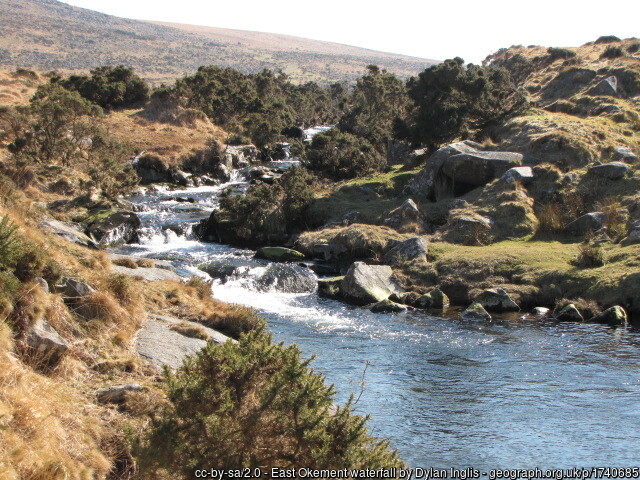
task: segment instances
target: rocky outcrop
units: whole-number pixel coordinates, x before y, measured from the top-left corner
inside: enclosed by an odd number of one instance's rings
[[[428,253],[428,246],[426,241],[421,237],[414,237],[402,242],[401,242],[387,252],[382,258],[382,263],[393,266],[396,266],[404,262],[419,259],[426,260]]]
[[[255,258],[260,259],[264,259],[276,262],[291,262],[304,260],[305,255],[298,251],[283,247],[263,247],[258,249],[255,255]]]
[[[388,299],[380,301],[374,304],[370,307],[370,311],[374,313],[398,313],[407,311],[407,307],[404,305],[396,303]]]
[[[47,230],[73,243],[92,248],[97,248],[97,244],[88,236],[82,232],[81,232],[79,228],[72,224],[62,222],[51,218],[47,218],[40,223],[40,228]]]
[[[589,321],[591,322],[608,324],[614,326],[620,325],[624,325],[627,323],[628,319],[626,311],[620,306],[613,306],[590,319]]]
[[[558,312],[555,317],[557,321],[570,322],[584,322],[584,318],[575,305],[571,303],[567,305]]]
[[[618,96],[618,80],[616,76],[610,76],[605,78],[587,92],[588,95],[597,96]]]
[[[416,299],[413,303],[414,306],[420,308],[443,308],[449,305],[450,303],[448,296],[439,289],[435,289],[430,291]]]
[[[425,168],[408,184],[404,191],[404,195],[421,195],[433,200],[460,195],[500,177],[511,168],[521,166],[523,159],[523,155],[512,152],[485,151],[481,145],[470,141],[463,141],[448,145],[438,150],[427,160]]]
[[[473,303],[463,311],[460,315],[461,318],[465,320],[474,320],[491,321],[492,317],[481,304],[477,303]]]
[[[521,310],[519,307],[504,290],[500,288],[496,288],[494,289],[488,289],[483,292],[474,299],[474,302],[483,306],[486,310],[498,312],[517,311]]]
[[[45,364],[51,367],[57,365],[65,355],[69,348],[68,344],[46,320],[42,319],[34,324],[28,331],[25,338],[25,343],[29,350],[30,356],[35,357],[39,363]]]
[[[106,215],[91,222],[87,227],[86,232],[93,240],[101,246],[115,246],[127,243],[134,243],[138,241],[138,230],[141,225],[140,220],[134,212],[126,211],[118,211]]]
[[[605,226],[606,220],[606,215],[602,212],[591,212],[580,217],[567,225],[564,229],[569,233],[578,236],[583,236],[589,233],[595,232]]]
[[[364,305],[385,300],[393,293],[401,291],[401,289],[392,279],[392,271],[391,267],[384,265],[368,265],[362,262],[355,262],[350,267],[341,284],[341,294],[349,301],[356,304]]]
[[[605,164],[597,165],[589,168],[588,174],[602,178],[610,180],[618,180],[624,177],[628,170],[629,170],[629,166],[624,163],[620,162],[612,162]]]

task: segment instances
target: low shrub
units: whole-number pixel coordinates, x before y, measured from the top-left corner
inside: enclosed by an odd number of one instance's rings
[[[137,269],[138,267],[138,263],[134,260],[130,258],[116,258],[111,262],[115,265],[124,267],[132,269]]]
[[[577,52],[564,48],[559,48],[551,47],[547,49],[547,52],[550,56],[552,60],[562,59],[567,60],[573,58],[577,56]]]
[[[625,56],[625,52],[623,48],[619,46],[612,46],[614,45],[607,47],[605,51],[601,54],[600,58],[612,59],[619,58]]]
[[[216,311],[208,316],[202,323],[209,327],[238,340],[244,334],[249,332],[263,330],[266,326],[266,322],[256,311],[251,308],[239,305],[229,305],[224,308]]]
[[[636,43],[635,43],[627,47],[627,51],[634,54],[640,51],[640,42]]]
[[[197,276],[192,276],[186,283],[187,286],[195,290],[197,297],[203,300],[211,297],[212,293],[212,280],[207,280],[201,277]]]
[[[590,238],[586,238],[579,246],[578,256],[574,262],[576,266],[584,268],[591,268],[600,267],[605,264],[605,259],[604,252],[601,245],[600,245]]]
[[[181,322],[179,323],[170,325],[170,329],[190,338],[194,338],[203,340],[207,341],[211,338],[204,329],[200,326],[185,322]]]
[[[593,43],[598,44],[604,44],[618,42],[622,40],[618,37],[613,35],[607,35],[605,36],[601,36]]]
[[[185,363],[174,375],[166,371],[168,406],[153,424],[141,447],[140,463],[143,476],[154,478],[163,471],[189,478],[197,468],[232,468],[305,467],[315,469],[367,468],[374,469],[404,466],[396,452],[390,450],[388,441],[380,441],[368,436],[365,419],[353,414],[351,402],[333,412],[334,387],[325,385],[324,378],[309,368],[309,360],[302,360],[299,348],[295,345],[273,344],[271,336],[261,330],[242,337],[238,343],[228,342],[221,346],[209,345]]]

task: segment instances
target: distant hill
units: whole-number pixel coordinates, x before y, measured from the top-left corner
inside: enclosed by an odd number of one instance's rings
[[[86,70],[98,66],[110,64],[123,64],[131,66],[152,82],[169,81],[179,76],[192,72],[200,66],[213,64],[233,67],[245,73],[258,72],[265,68],[281,69],[293,79],[302,82],[311,80],[323,83],[345,80],[351,81],[364,73],[366,65],[374,63],[402,77],[414,75],[437,61],[380,52],[343,45],[283,35],[206,27],[130,20],[76,7],[54,0],[0,0],[0,67],[25,67],[45,70],[56,69],[66,71]]]

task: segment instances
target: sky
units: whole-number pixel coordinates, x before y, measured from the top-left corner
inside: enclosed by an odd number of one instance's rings
[[[63,0],[65,3],[122,17],[286,34],[362,47],[382,51],[438,60],[460,56],[468,62],[477,63],[500,48],[513,45],[578,46],[604,35],[615,35],[621,38],[640,37],[640,0],[618,0],[610,4],[586,0],[538,0],[530,1],[482,0],[468,1],[446,0],[388,0],[378,4],[371,0],[324,0],[315,2],[282,0]]]

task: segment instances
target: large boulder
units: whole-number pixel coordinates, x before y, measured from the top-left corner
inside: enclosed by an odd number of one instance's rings
[[[421,259],[426,260],[428,253],[428,246],[426,241],[421,237],[413,237],[396,245],[383,256],[382,263],[393,266],[400,264],[406,261],[410,261],[416,259]]]
[[[610,162],[610,163],[598,165],[589,168],[588,173],[595,176],[611,180],[617,180],[623,178],[629,169],[629,166],[624,163],[620,162]]]
[[[306,256],[298,251],[283,247],[262,247],[255,253],[255,258],[278,262],[290,262],[303,260]]]
[[[601,323],[605,323],[611,325],[624,325],[627,323],[628,319],[626,311],[620,306],[616,305],[606,310],[595,316],[588,321],[592,322]]]
[[[385,300],[392,294],[402,290],[392,279],[393,273],[391,267],[384,265],[368,265],[363,262],[354,262],[347,272],[341,284],[341,294],[350,302],[363,305],[374,303]]]
[[[588,95],[597,96],[618,96],[618,80],[616,76],[610,76],[603,79],[596,85],[587,92]]]
[[[499,312],[512,311],[520,311],[519,307],[502,288],[497,288],[495,289],[488,289],[484,291],[474,299],[474,302],[478,303],[483,306],[486,310]]]
[[[583,236],[601,229],[606,224],[606,214],[602,212],[592,212],[582,216],[568,224],[564,229],[570,234],[578,236]]]
[[[315,291],[317,284],[317,279],[314,273],[308,269],[297,265],[285,264],[270,264],[261,275],[254,280],[256,286],[259,290],[266,291],[274,291],[286,293],[309,293]]]
[[[491,221],[489,218],[476,214],[464,212],[459,213],[452,211],[446,224],[443,229],[443,239],[452,243],[468,245],[476,245],[484,243],[490,233],[492,226]]]
[[[406,186],[404,194],[420,195],[436,200],[465,193],[474,188],[487,184],[492,180],[500,177],[511,168],[520,166],[523,161],[523,154],[508,152],[485,151],[481,145],[470,141],[463,141],[451,144],[441,148],[428,159],[424,169]]]
[[[127,211],[116,211],[118,212],[109,213],[93,221],[87,226],[86,233],[96,242],[101,246],[115,246],[127,243],[134,243],[138,241],[138,230],[141,226],[141,222],[137,215],[133,212]]]
[[[46,320],[42,319],[34,324],[27,332],[25,340],[26,345],[29,347],[31,355],[36,357],[38,361],[51,366],[55,366],[64,356],[67,352],[69,348],[68,344]]]
[[[461,318],[465,320],[476,320],[491,321],[492,317],[481,304],[477,303],[473,303],[463,311],[460,315]]]

